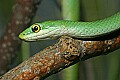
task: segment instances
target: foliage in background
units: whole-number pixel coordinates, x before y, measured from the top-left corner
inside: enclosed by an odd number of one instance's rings
[[[8,17],[9,18],[11,14],[10,15],[11,9],[15,1],[14,0],[10,0],[9,3],[5,1],[7,0],[1,0],[0,5],[0,29],[1,27],[0,32],[0,36],[3,34],[5,27],[8,21]]]

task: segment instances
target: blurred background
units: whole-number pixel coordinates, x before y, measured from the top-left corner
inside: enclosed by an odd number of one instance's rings
[[[68,68],[62,71],[47,78],[46,80],[120,80],[120,49],[119,49],[115,51],[107,55],[106,55],[95,57],[79,63]],[[119,11],[120,9],[120,0],[80,0],[80,21],[91,21],[104,18],[105,17],[109,16]],[[60,1],[62,0],[42,0],[41,4],[38,7],[38,9],[35,17],[34,18],[32,23],[39,22],[47,20],[53,20],[62,19],[61,9],[60,6],[61,6]],[[21,49],[21,51],[17,53],[21,56],[19,57],[16,58],[21,60],[20,61],[20,63],[21,61],[33,55],[39,51],[42,50],[48,46],[53,44],[57,41],[55,40],[49,40],[49,41],[31,42],[23,42],[20,51]],[[7,1],[5,0],[1,0],[0,5],[0,36],[2,36],[6,28],[7,23],[9,19],[13,4],[15,4],[15,0],[11,0]],[[22,52],[25,52],[29,54],[22,54]],[[20,60],[16,60],[16,62],[18,61]],[[20,59],[21,58],[23,59]]]

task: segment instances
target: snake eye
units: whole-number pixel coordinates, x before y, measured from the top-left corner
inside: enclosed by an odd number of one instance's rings
[[[32,31],[36,33],[40,31],[40,29],[41,29],[39,25],[35,24],[32,26]]]

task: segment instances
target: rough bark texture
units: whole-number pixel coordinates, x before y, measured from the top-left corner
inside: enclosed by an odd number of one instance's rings
[[[69,66],[74,64],[80,61],[80,60],[84,60],[100,55],[102,55],[117,49],[120,47],[120,36],[117,37],[109,40],[99,41],[86,41],[73,39],[69,37],[65,36],[64,36],[59,39],[59,40],[55,45],[47,47],[47,48],[42,51],[41,51],[19,65],[5,74],[1,77],[1,80],[37,80],[41,79],[41,80],[53,74],[54,73],[58,72]]]

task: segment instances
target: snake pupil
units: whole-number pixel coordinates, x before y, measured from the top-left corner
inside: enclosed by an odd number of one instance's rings
[[[35,26],[34,29],[34,31],[38,30],[38,26]]]

